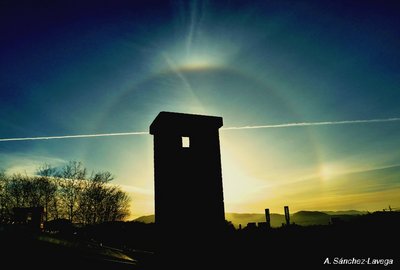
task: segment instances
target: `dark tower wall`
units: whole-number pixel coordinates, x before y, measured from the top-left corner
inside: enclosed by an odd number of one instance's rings
[[[180,234],[185,233],[185,230],[208,232],[223,225],[225,221],[219,137],[219,129],[223,124],[222,117],[205,116],[166,112],[160,112],[150,127],[150,134],[154,135],[154,162],[155,184],[155,215],[157,227],[162,231],[166,230]],[[190,147],[182,147],[182,137],[189,137]],[[205,224],[200,221],[207,220]]]

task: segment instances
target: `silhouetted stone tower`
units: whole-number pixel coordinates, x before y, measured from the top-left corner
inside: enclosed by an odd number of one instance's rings
[[[285,214],[286,225],[290,225],[290,217],[289,208],[288,206],[284,206],[284,210]]]
[[[163,235],[174,234],[179,238],[188,233],[192,236],[194,231],[206,235],[222,227],[225,222],[219,136],[219,129],[223,124],[222,117],[196,115],[168,112],[160,112],[153,122],[150,127],[150,134],[154,135],[154,161],[155,183],[155,218],[157,226]]]
[[[266,223],[266,227],[269,228],[271,227],[270,218],[270,212],[269,208],[266,208],[265,211]]]

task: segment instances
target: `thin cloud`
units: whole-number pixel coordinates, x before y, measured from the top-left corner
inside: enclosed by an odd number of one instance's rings
[[[48,156],[45,156],[27,153],[28,154],[17,153],[9,154],[0,154],[0,166],[6,169],[6,173],[10,175],[17,173],[21,173],[25,174],[29,176],[34,176],[38,168],[45,163],[50,164],[57,166],[65,163],[66,161],[62,159]]]
[[[132,185],[119,184],[118,186],[122,188],[124,190],[128,192],[139,193],[137,194],[148,195],[154,195],[154,192],[155,191],[140,187],[139,187]]]
[[[316,122],[307,122],[291,123],[268,125],[255,125],[251,126],[229,127],[222,128],[220,129],[226,131],[233,130],[259,129],[274,128],[278,128],[301,127],[313,126],[334,125],[357,124],[377,123],[392,122],[400,121],[400,118],[388,118],[384,119],[379,119],[357,120],[334,121]],[[144,135],[148,135],[149,132],[142,131],[140,132],[130,132],[112,133],[94,134],[72,135],[51,136],[33,137],[28,137],[6,138],[0,139],[0,142],[20,141],[41,140],[64,139],[86,138],[101,137],[121,136]]]

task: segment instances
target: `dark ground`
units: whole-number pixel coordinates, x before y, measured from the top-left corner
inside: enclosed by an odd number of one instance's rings
[[[105,224],[78,230],[78,233],[55,234],[35,233],[13,227],[3,226],[0,232],[2,269],[108,269],[112,270],[127,269],[286,269],[294,267],[304,269],[344,268],[377,269],[400,268],[399,243],[400,237],[400,212],[378,212],[361,216],[350,222],[345,222],[333,225],[303,227],[294,225],[269,230],[260,228],[237,230],[230,228],[223,233],[201,239],[195,237],[181,241],[167,243],[168,250],[164,252],[165,256],[154,255],[156,241],[163,241],[154,238],[154,225],[122,223]],[[345,265],[334,264],[334,258],[353,259],[365,259],[363,265]],[[393,265],[368,265],[368,257],[370,263],[375,259],[393,259]],[[327,257],[332,265],[323,264]],[[110,245],[117,248],[109,248]]]

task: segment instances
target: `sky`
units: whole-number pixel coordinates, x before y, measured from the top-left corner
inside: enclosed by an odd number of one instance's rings
[[[160,111],[168,111],[223,116],[224,126],[220,133],[225,211],[261,213],[267,208],[282,214],[284,205],[289,205],[292,212],[303,210],[355,210],[372,211],[390,207],[400,208],[400,52],[400,5],[394,1],[338,1],[36,1],[2,1],[0,7],[0,139],[15,138],[127,132],[141,132],[137,135],[16,141],[0,141],[0,167],[9,173],[22,172],[33,174],[38,166],[44,163],[60,166],[71,159],[81,161],[91,170],[108,170],[116,176],[114,182],[130,194],[132,201],[132,217],[152,214],[154,209],[153,141],[151,135],[143,134]],[[327,122],[322,125],[289,125],[285,124]],[[250,129],[227,129],[248,126],[270,126]]]

